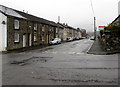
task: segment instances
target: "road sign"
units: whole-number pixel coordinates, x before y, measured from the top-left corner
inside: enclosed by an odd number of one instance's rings
[[[99,26],[99,30],[104,30],[105,26]]]

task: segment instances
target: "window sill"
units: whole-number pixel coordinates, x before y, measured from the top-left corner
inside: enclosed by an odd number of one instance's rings
[[[16,44],[17,44],[20,42],[18,41],[13,42]]]

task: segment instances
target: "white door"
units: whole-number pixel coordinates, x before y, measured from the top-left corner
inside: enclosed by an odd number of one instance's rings
[[[32,38],[30,33],[29,35],[29,46],[33,45],[32,44]]]
[[[23,35],[23,47],[26,47],[26,35]]]

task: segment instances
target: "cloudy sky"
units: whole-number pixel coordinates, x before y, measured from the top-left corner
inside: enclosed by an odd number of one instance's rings
[[[58,21],[58,16],[60,16],[60,22],[63,23],[67,23],[67,24],[76,28],[78,27],[81,28],[86,29],[88,31],[93,31],[93,21],[94,15],[92,11],[90,0],[2,0],[0,1],[1,5],[2,5],[18,10],[22,11],[24,10],[30,14],[40,17],[56,22]],[[118,15],[118,3],[120,0],[91,0],[92,2],[95,15],[96,19],[97,27],[101,25],[102,26],[106,25],[112,22]]]

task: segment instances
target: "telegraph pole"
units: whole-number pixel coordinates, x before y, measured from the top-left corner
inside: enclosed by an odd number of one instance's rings
[[[60,16],[58,16],[58,23],[60,23]]]
[[[94,38],[96,41],[96,17],[94,17]]]
[[[92,0],[90,0],[91,4],[92,11],[94,16],[94,40],[96,40],[96,19],[93,7]]]

